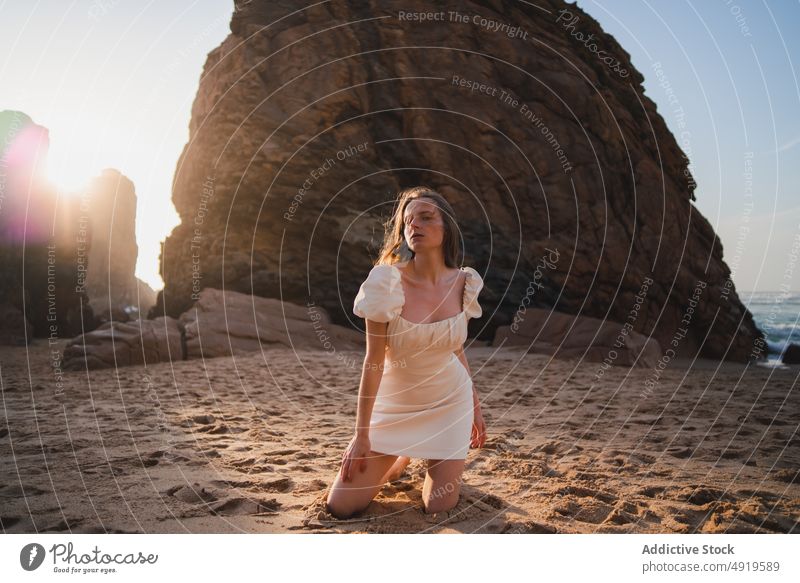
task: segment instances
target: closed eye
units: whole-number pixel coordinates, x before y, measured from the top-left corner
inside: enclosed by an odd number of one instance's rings
[[[431,217],[431,213],[426,213],[419,216],[423,219],[428,219]],[[413,217],[407,217],[404,219],[404,223],[407,225],[409,224],[410,220]]]

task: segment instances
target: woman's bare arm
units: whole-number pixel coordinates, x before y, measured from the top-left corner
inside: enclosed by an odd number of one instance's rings
[[[470,440],[470,447],[481,448],[485,444],[486,438],[486,427],[481,410],[480,402],[474,382],[473,384],[473,405],[474,417]],[[462,346],[458,350],[454,352],[472,378],[472,375]]]
[[[471,378],[472,374],[465,354],[463,346],[454,352],[465,368],[468,372]],[[477,404],[479,401],[476,389],[473,382],[473,402]]]
[[[367,347],[362,369],[358,400],[356,422],[356,435],[368,436],[371,416],[376,395],[382,378],[385,356],[387,323],[370,320],[366,320],[366,339]]]

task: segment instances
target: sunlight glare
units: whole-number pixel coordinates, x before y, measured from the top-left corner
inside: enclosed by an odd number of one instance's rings
[[[87,188],[92,178],[99,174],[99,169],[94,161],[94,151],[95,145],[90,143],[82,143],[73,137],[64,145],[51,141],[47,164],[47,179],[57,187],[61,193],[70,196],[78,196]]]

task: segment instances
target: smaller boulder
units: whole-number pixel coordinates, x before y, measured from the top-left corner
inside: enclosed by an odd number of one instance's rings
[[[138,320],[130,322],[107,322],[97,329],[72,339],[64,349],[62,367],[67,370],[95,369],[181,360],[185,358],[178,321],[169,317],[160,317],[153,320]]]
[[[527,308],[513,325],[497,327],[492,346],[528,346],[528,352],[545,354],[560,358],[581,358],[589,362],[606,362],[612,365],[644,367],[655,367],[661,357],[661,347],[657,340],[632,330],[623,333],[624,325],[618,322],[585,316],[576,316],[538,308]]]
[[[185,334],[187,358],[206,358],[257,352],[272,346],[317,350],[358,350],[363,348],[363,335],[351,329],[332,324],[326,311],[320,307],[306,307],[272,298],[264,298],[236,292],[207,288],[202,290],[196,303],[179,317]]]
[[[29,340],[33,338],[33,328],[21,310],[7,303],[2,303],[0,306],[0,345],[22,346],[26,346],[26,339]]]
[[[793,365],[800,364],[800,345],[794,343],[790,343],[786,348],[783,353],[781,359],[783,364],[789,365]]]

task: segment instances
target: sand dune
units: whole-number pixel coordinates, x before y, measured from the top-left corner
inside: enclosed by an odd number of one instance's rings
[[[796,370],[773,370],[729,364],[672,362],[653,392],[643,393],[644,381],[652,371],[614,367],[593,384],[599,365],[474,345],[466,352],[484,403],[489,438],[483,450],[470,450],[459,505],[447,513],[424,515],[421,499],[425,460],[413,460],[404,476],[384,489],[363,514],[341,522],[324,512],[324,498],[353,429],[361,354],[276,350],[245,357],[189,361],[97,371],[64,373],[62,387],[50,364],[50,347],[40,341],[29,348],[3,348],[0,354],[2,389],[0,516],[4,532],[480,532],[484,533],[695,532],[798,532],[800,517],[800,442]]]

